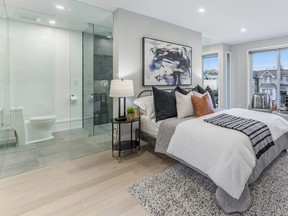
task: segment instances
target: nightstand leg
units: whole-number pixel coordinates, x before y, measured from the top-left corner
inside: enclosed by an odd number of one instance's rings
[[[118,158],[118,163],[121,163],[121,157]]]
[[[114,157],[114,150],[112,150],[112,157]]]

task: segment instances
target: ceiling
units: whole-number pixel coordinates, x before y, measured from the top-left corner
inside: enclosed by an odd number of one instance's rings
[[[111,32],[113,32],[113,13],[102,8],[96,7],[76,1],[66,0],[5,0],[6,7],[8,16],[10,20],[15,20],[27,22],[31,22],[37,24],[51,26],[59,28],[70,29],[80,31],[93,32],[87,23],[91,23],[97,26],[97,28],[94,28],[94,33],[99,35],[106,36],[111,35]],[[57,5],[61,5],[66,9],[60,10],[55,7]],[[53,24],[48,23],[53,20],[57,23]]]
[[[286,0],[220,0],[180,0],[176,1],[168,0],[79,0],[79,1],[94,5],[110,11],[103,10],[96,7],[90,7],[86,4],[81,4],[77,1],[65,0],[5,0],[7,7],[8,15],[10,19],[17,19],[17,11],[21,13],[25,12],[36,16],[43,15],[42,24],[48,25],[47,20],[53,18],[58,22],[54,25],[61,28],[68,28],[82,31],[88,27],[87,23],[93,23],[99,26],[98,32],[104,35],[108,32],[112,32],[113,20],[111,11],[121,8],[164,21],[196,31],[201,32],[206,39],[206,44],[214,44],[221,43],[234,44],[288,35],[288,29],[287,25],[288,15],[288,1]],[[66,7],[66,11],[60,11],[55,8],[55,4],[60,4]],[[205,8],[205,13],[199,13],[198,10],[201,7]],[[241,32],[241,28],[246,28],[247,32]],[[69,7],[72,11],[67,11]]]
[[[287,24],[288,16],[288,0],[179,0],[175,1],[169,0],[80,0],[80,1],[99,6],[112,11],[118,8],[121,8],[145,15],[193,30],[201,32],[203,36],[210,39],[210,44],[222,43],[233,44],[288,35],[288,28]],[[205,8],[206,12],[201,14],[197,11],[201,7]],[[247,32],[241,32],[241,28],[246,28]]]

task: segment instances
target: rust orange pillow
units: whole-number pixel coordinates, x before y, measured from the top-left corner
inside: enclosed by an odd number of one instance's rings
[[[196,96],[192,95],[191,97],[195,112],[196,117],[200,117],[209,114],[214,113],[213,105],[210,98],[208,94],[206,94],[201,98],[200,98]]]

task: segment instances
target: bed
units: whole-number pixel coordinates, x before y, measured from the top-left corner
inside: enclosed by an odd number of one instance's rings
[[[229,110],[218,110],[217,112],[198,118],[194,116],[181,119],[175,118],[170,118],[157,122],[153,119],[153,115],[144,113],[141,118],[142,123],[142,139],[150,143],[155,144],[155,152],[162,153],[167,155],[187,165],[201,174],[210,178],[218,187],[216,191],[216,198],[220,206],[226,213],[239,212],[244,212],[249,208],[251,199],[249,188],[249,184],[254,183],[262,172],[283,150],[288,149],[288,122],[279,116],[271,114],[258,112],[244,109],[231,109]],[[253,150],[250,139],[243,133],[203,121],[222,114],[228,114],[239,117],[244,117],[248,119],[257,120],[265,123],[269,128],[275,144],[267,152],[257,159]],[[151,91],[145,91],[151,95]],[[139,96],[143,96],[143,91]],[[151,130],[146,128],[154,128]]]

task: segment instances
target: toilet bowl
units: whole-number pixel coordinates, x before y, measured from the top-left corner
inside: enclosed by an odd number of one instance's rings
[[[55,138],[52,134],[52,130],[56,120],[56,116],[31,117],[30,119],[25,121],[24,118],[23,108],[21,107],[14,107],[10,109],[11,124],[11,128],[13,128],[16,132],[17,139],[18,141],[18,145],[23,145],[49,140]]]

